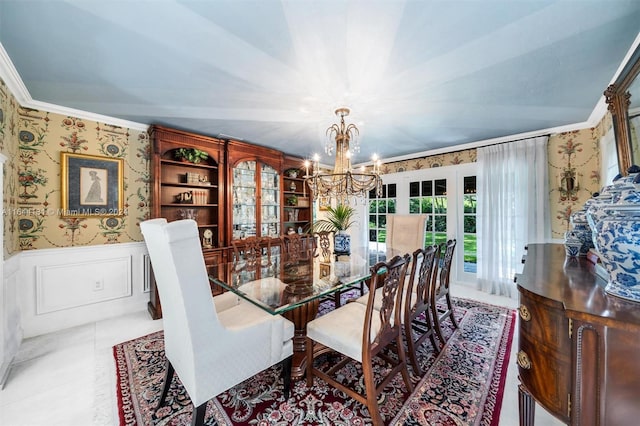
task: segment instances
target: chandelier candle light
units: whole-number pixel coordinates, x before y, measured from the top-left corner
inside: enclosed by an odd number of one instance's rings
[[[349,115],[350,109],[346,107],[336,109],[335,114],[340,118],[340,123],[331,125],[326,132],[328,139],[325,150],[329,156],[333,151],[333,143],[335,139],[336,157],[333,173],[321,172],[319,165],[319,156],[314,154],[313,165],[309,161],[305,161],[305,180],[313,193],[314,201],[319,197],[335,198],[339,203],[348,203],[350,197],[365,197],[369,191],[375,189],[378,196],[382,196],[382,180],[379,175],[381,161],[374,154],[373,158],[372,172],[367,172],[363,165],[357,172],[352,171],[351,162],[352,152],[359,152],[359,146],[358,141],[359,131],[355,124],[346,125],[344,118]],[[350,148],[350,141],[353,141],[353,147]],[[309,166],[313,166],[310,175]]]

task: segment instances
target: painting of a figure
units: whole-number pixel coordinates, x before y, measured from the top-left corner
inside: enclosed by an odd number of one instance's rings
[[[106,189],[108,185],[108,175],[106,169],[97,169],[81,167],[80,170],[80,182],[81,204],[88,205],[107,205],[107,193]]]
[[[126,215],[124,208],[124,198],[123,159],[64,152],[61,155],[61,216],[65,217],[74,216],[84,217],[97,216],[101,217],[110,216],[122,216]]]

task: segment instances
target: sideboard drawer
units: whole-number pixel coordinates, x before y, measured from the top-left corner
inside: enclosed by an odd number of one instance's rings
[[[571,381],[571,370],[570,353],[557,352],[553,353],[541,349],[541,342],[536,340],[530,340],[526,334],[520,328],[519,347],[516,360],[518,365],[520,380],[537,401],[544,406],[553,414],[568,423],[568,391]]]
[[[543,345],[545,350],[552,352],[561,351],[570,354],[569,324],[561,305],[555,306],[545,304],[535,301],[524,293],[520,293],[520,302],[518,310],[520,329],[520,333],[527,335],[530,340],[534,341],[538,345]]]

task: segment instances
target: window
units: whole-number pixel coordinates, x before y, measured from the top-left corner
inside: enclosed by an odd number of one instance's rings
[[[391,184],[384,184],[381,197],[377,197],[375,190],[370,191],[369,196],[369,242],[382,243],[386,242],[386,215],[396,213],[396,183]]]
[[[428,215],[427,220],[425,240],[425,246],[442,243],[447,241],[447,180],[445,179],[415,181],[409,182],[409,214],[424,214]]]
[[[476,185],[476,176],[464,176],[463,181],[463,242],[464,272],[476,273],[477,267],[476,225],[476,208],[477,204]]]

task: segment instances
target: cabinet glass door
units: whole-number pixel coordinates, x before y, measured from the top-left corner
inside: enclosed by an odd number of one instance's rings
[[[239,239],[256,235],[256,224],[257,220],[256,211],[257,192],[256,169],[256,161],[244,161],[239,163],[233,170],[233,239]]]
[[[280,181],[278,172],[273,168],[267,165],[262,165],[261,170],[261,236],[270,236],[275,237],[280,235]]]
[[[280,236],[280,182],[279,173],[273,167],[254,161],[241,161],[233,170],[233,239],[240,239],[252,236]]]

